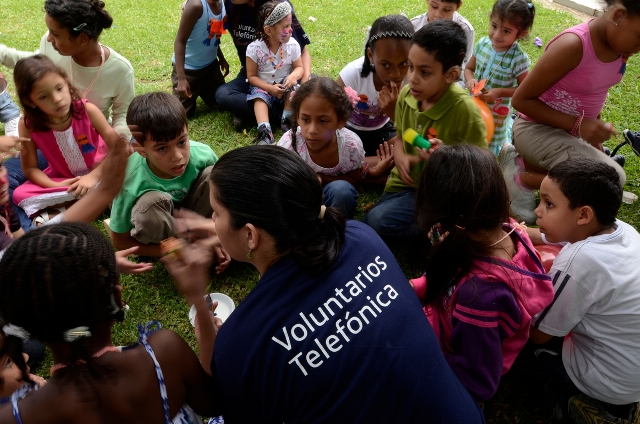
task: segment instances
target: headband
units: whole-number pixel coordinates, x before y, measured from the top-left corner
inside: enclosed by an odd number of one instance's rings
[[[278,22],[284,18],[292,12],[291,7],[287,1],[283,1],[276,6],[267,17],[264,22],[264,26],[271,26]]]
[[[402,31],[384,31],[386,32],[381,32],[369,37],[369,43],[373,43],[379,39],[388,38],[397,38],[412,39],[413,35],[408,32]]]

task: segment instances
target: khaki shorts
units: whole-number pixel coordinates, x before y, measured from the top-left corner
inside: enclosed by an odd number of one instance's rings
[[[528,121],[518,116],[515,120],[513,126],[513,143],[519,153],[525,161],[544,169],[549,170],[556,165],[566,160],[574,158],[591,158],[605,163],[615,168],[620,177],[621,187],[626,183],[626,174],[622,167],[611,158],[582,139],[571,135],[564,130],[546,125]]]

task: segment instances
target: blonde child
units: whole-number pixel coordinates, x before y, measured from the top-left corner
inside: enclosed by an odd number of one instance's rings
[[[37,55],[20,60],[16,65],[14,75],[18,95],[25,114],[19,124],[20,137],[27,137],[31,140],[22,142],[21,162],[24,174],[29,181],[15,189],[13,196],[14,203],[23,209],[29,217],[36,217],[33,222],[42,224],[50,218],[47,209],[62,206],[85,194],[97,185],[102,175],[100,163],[106,155],[109,146],[113,146],[119,137],[96,106],[80,98],[79,92],[69,83],[66,73],[45,56]],[[42,151],[50,166],[42,172],[37,165],[36,150]]]
[[[510,192],[512,214],[527,222],[534,222],[536,217],[533,212],[536,206],[534,190],[538,189],[548,170],[559,163],[572,158],[591,158],[608,164],[616,169],[622,187],[626,181],[626,175],[622,167],[603,152],[602,144],[617,132],[611,125],[600,118],[607,96],[609,88],[621,81],[625,70],[627,57],[640,51],[640,38],[629,35],[637,33],[640,26],[640,3],[630,0],[607,0],[608,10],[602,15],[594,19],[566,30],[549,42],[543,54],[530,73],[513,95],[513,105],[520,113],[513,124],[513,144],[516,148],[503,149],[500,160]]]
[[[253,102],[254,111],[258,125],[258,136],[254,141],[260,144],[272,144],[274,140],[269,119],[269,110],[276,102],[284,102],[284,109],[281,120],[283,130],[288,130],[288,119],[291,115],[289,92],[293,90],[303,74],[303,70],[300,46],[296,40],[292,38],[292,12],[290,4],[285,2],[272,1],[263,5],[258,16],[258,32],[262,37],[248,45],[246,53],[247,57],[246,64],[248,82],[252,85],[247,98],[247,102]]]
[[[392,166],[393,156],[389,146],[386,142],[378,152],[379,159],[374,166],[365,160],[361,139],[355,133],[344,127],[353,110],[352,103],[343,89],[334,81],[325,77],[311,79],[299,87],[292,101],[293,128],[284,134],[278,145],[298,153],[311,167],[317,174],[323,185],[324,205],[338,207],[347,218],[352,218],[355,211],[358,194],[354,186],[363,181],[373,181]]]
[[[465,72],[466,86],[472,94],[480,82],[484,81],[483,91],[478,95],[480,99],[488,103],[492,111],[495,124],[495,131],[488,148],[497,156],[505,142],[509,139],[508,134],[511,130],[512,120],[511,98],[517,87],[527,76],[530,64],[529,58],[519,45],[518,41],[526,36],[531,28],[535,15],[535,6],[527,0],[499,0],[494,3],[490,16],[489,35],[481,38],[475,46],[473,55],[467,65]]]

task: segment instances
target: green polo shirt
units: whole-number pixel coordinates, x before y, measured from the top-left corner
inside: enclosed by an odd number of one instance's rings
[[[463,142],[487,148],[486,133],[485,125],[480,112],[470,95],[455,83],[450,85],[441,99],[433,107],[420,113],[418,101],[410,94],[408,85],[401,90],[396,105],[395,125],[400,138],[405,130],[410,128],[416,131],[424,137],[430,127],[437,131],[437,138],[441,140],[446,144],[455,144]],[[394,167],[383,191],[394,193],[409,188],[400,178],[398,170]],[[414,181],[415,188],[417,188],[425,162],[421,161],[411,167],[411,176]],[[407,142],[403,142],[405,154],[417,156],[417,148]]]

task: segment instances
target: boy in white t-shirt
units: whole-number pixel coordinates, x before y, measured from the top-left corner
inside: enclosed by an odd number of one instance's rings
[[[633,227],[615,218],[623,198],[618,175],[614,168],[604,163],[590,159],[583,158],[568,160],[552,168],[542,183],[540,191],[540,204],[535,211],[540,229],[529,229],[528,233],[534,243],[559,243],[566,244],[555,260],[550,271],[553,281],[555,294],[554,301],[532,320],[531,339],[534,343],[546,343],[554,336],[563,337],[562,360],[566,373],[581,394],[571,397],[568,404],[568,415],[577,423],[625,423],[640,419],[638,408],[640,397],[640,270],[637,259],[640,248],[640,235]]]
[[[247,98],[247,102],[253,102],[255,115],[258,125],[258,135],[254,141],[261,145],[274,143],[274,139],[269,120],[269,109],[277,102],[284,102],[284,109],[282,117],[282,130],[288,131],[288,120],[291,115],[289,92],[293,90],[303,73],[300,44],[292,37],[292,10],[290,4],[285,1],[281,3],[275,0],[262,5],[258,15],[258,31],[261,37],[247,46],[246,54],[247,58],[246,63],[247,77],[251,87]]]

